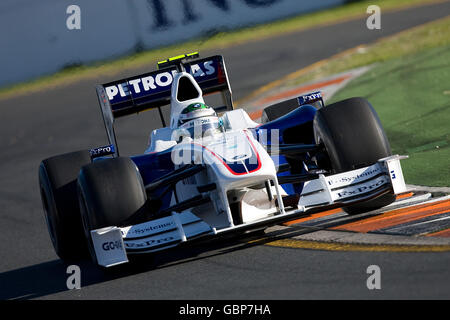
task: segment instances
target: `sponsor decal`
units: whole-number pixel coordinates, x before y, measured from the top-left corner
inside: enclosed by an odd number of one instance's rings
[[[244,151],[240,148],[233,151],[236,142],[234,139],[230,140],[226,139],[225,145],[213,144],[215,145],[201,146],[208,151],[226,167],[231,174],[236,175],[242,175],[258,171],[262,165],[259,154],[248,134],[244,132],[248,142],[242,143],[246,140],[237,141],[237,146],[245,147]],[[233,149],[226,149],[229,145],[233,146]],[[226,150],[232,150],[232,154],[227,153]],[[237,155],[241,159],[234,159]]]
[[[299,96],[297,99],[300,106],[308,103],[317,101],[318,100],[322,99],[322,95],[320,91],[316,92],[315,92],[305,95]]]
[[[119,249],[123,249],[121,241],[111,241],[109,242],[104,242],[102,245],[102,249],[105,251],[107,251]]]
[[[89,150],[90,154],[92,158],[99,157],[106,155],[110,155],[114,153],[115,151],[114,145],[108,145],[110,146],[105,146]]]
[[[242,155],[237,155],[232,158],[232,159],[237,161],[238,160],[249,157],[246,155],[248,154],[240,154]]]
[[[217,118],[218,117],[203,117],[205,118],[195,119],[190,121],[184,124],[179,127],[181,129],[188,129],[194,127],[199,127],[199,129],[203,128],[200,126],[213,123],[217,123],[219,122]]]
[[[387,180],[383,178],[378,180],[371,184],[367,185],[363,185],[359,187],[347,190],[343,190],[343,191],[337,193],[338,198],[343,198],[351,196],[358,195],[362,193],[366,193],[376,189],[387,182],[389,182]]]
[[[170,71],[158,72],[146,75],[140,78],[131,79],[126,82],[112,85],[105,87],[106,93],[110,102],[113,103],[119,102],[128,96],[138,97],[140,96],[157,93],[170,87],[177,72],[175,69]],[[210,60],[198,64],[186,65],[186,71],[190,73],[198,81],[199,81],[210,76],[215,75],[217,68],[217,62]]]
[[[156,239],[150,239],[145,241],[139,242],[125,242],[125,246],[128,248],[142,248],[154,246],[161,244],[167,243],[172,241],[176,239],[172,236],[167,236],[167,237]]]
[[[146,226],[142,228],[134,227],[130,229],[126,235],[128,237],[132,235],[139,236],[156,231],[157,231],[170,227],[175,227],[175,225],[173,221],[170,222],[162,223],[161,224],[153,225]]]
[[[368,178],[375,175],[379,173],[381,169],[380,168],[377,168],[366,171],[365,171],[359,174],[346,176],[341,177],[335,180],[331,179],[328,180],[328,186],[332,186],[336,184],[349,183],[351,183],[358,179],[364,178]]]
[[[396,179],[396,175],[394,170],[391,170],[390,173],[391,173],[391,177],[392,179]]]

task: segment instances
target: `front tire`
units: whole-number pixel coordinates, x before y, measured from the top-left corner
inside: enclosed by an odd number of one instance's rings
[[[330,164],[333,172],[338,173],[356,169],[374,164],[377,160],[392,155],[388,141],[377,114],[368,101],[362,98],[350,98],[319,109],[315,116],[313,125],[314,129],[314,134],[316,143],[324,145],[328,155],[328,159],[323,162]],[[377,209],[392,203],[395,199],[395,194],[388,193],[374,199],[342,208],[349,214],[356,214]]]
[[[141,210],[145,210],[145,205],[147,198],[144,186],[139,172],[135,164],[131,159],[123,157],[101,160],[83,167],[78,178],[78,195],[81,211],[84,234],[87,241],[92,260],[97,263],[90,232],[93,230],[110,226],[120,226],[132,215]]]

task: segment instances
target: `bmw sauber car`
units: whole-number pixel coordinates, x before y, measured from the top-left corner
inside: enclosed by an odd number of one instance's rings
[[[109,267],[127,262],[130,255],[159,251],[195,240],[215,238],[228,234],[237,235],[287,221],[317,211],[339,206],[349,214],[356,214],[383,207],[394,201],[395,195],[406,191],[400,161],[404,156],[392,155],[388,141],[375,111],[364,98],[351,98],[325,106],[320,91],[264,108],[260,123],[253,121],[243,109],[234,109],[231,89],[223,56],[200,58],[197,52],[160,61],[156,71],[97,86],[96,90],[109,142],[107,146],[59,155],[43,160],[39,168],[39,185],[49,233],[56,252],[61,259],[74,259],[89,253],[94,262],[103,267]],[[155,108],[159,110],[163,127],[152,131],[147,149],[140,155],[120,156],[113,125],[118,118]],[[220,94],[224,105],[208,106],[203,98],[208,94]],[[161,109],[170,106],[170,122],[166,124]]]

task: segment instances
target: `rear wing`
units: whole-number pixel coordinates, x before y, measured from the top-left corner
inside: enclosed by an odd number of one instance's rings
[[[160,108],[170,104],[171,94],[171,86],[175,73],[177,73],[177,66],[173,64],[167,63],[159,66],[167,66],[159,70],[107,83],[96,87],[97,94],[110,144],[116,146],[116,155],[118,155],[118,148],[116,142],[113,125],[115,119],[124,116],[155,108],[159,109],[161,118],[164,126],[165,125]],[[208,57],[187,62],[180,62],[186,71],[192,74],[202,90],[204,95],[215,93],[221,93],[224,105],[213,108],[218,112],[220,112],[233,109],[232,93],[224,60],[221,55]]]

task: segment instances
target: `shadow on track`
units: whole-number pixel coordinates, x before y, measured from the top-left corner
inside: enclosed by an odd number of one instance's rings
[[[54,260],[5,272],[0,273],[0,300],[24,300],[38,298],[62,292],[69,290],[66,284],[67,279],[71,274],[66,273],[68,265],[77,264],[81,270],[81,288],[141,273],[149,272],[153,270],[166,268],[219,255],[225,254],[237,250],[241,250],[260,245],[272,241],[275,237],[279,238],[290,237],[312,230],[290,228],[288,230],[265,234],[260,231],[247,234],[238,238],[226,238],[205,243],[170,249],[166,251],[138,256],[132,256],[129,263],[107,269],[97,267],[87,259],[66,263],[61,260]]]
[[[9,271],[0,274],[0,284],[1,288],[0,295],[0,300],[6,300],[10,299],[17,300],[22,300],[40,297],[68,290],[66,285],[66,281],[69,275],[66,271],[69,264],[65,264],[62,260],[54,260],[42,263]],[[98,281],[103,281],[101,271],[96,271],[94,266],[89,266],[89,261],[82,261],[77,263],[80,267],[82,271],[82,286],[84,283],[84,271],[89,269],[89,274],[96,272],[97,276]]]
[[[216,256],[265,244],[274,240],[290,238],[304,234],[326,229],[340,224],[360,220],[380,213],[374,210],[374,212],[342,218],[338,217],[324,223],[319,226],[305,226],[293,225],[288,228],[270,231],[259,230],[240,235],[233,235],[222,238],[205,241],[194,241],[178,247],[159,252],[140,255],[129,256],[130,263],[117,266],[109,269],[98,267],[87,259],[67,263],[60,260],[54,260],[5,272],[0,273],[0,300],[22,300],[38,298],[68,290],[66,282],[70,274],[66,272],[69,265],[74,264],[80,267],[81,273],[81,288],[154,270],[161,269]]]

